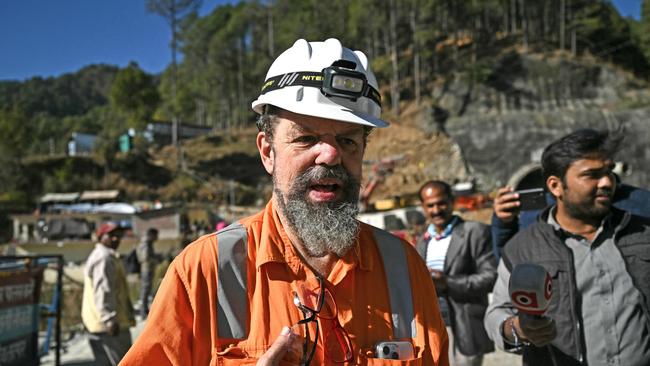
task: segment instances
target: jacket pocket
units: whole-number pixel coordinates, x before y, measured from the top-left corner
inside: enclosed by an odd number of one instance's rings
[[[370,366],[379,365],[384,365],[388,366],[393,365],[406,365],[413,366],[422,365],[423,362],[422,359],[423,350],[419,347],[414,347],[413,353],[416,357],[409,359],[402,359],[394,360],[396,359],[375,358],[374,349],[369,348],[361,350],[361,364]],[[366,363],[362,362],[365,358]]]
[[[636,245],[628,247],[623,247],[620,249],[623,256],[628,272],[632,278],[634,285],[643,293],[647,295],[650,291],[650,251],[649,247],[646,243],[645,245]]]
[[[568,278],[569,274],[562,265],[562,263],[550,262],[546,262],[540,263],[551,277],[551,295],[546,313],[552,313],[563,308],[562,301],[569,301],[570,297],[570,292]]]
[[[210,365],[228,366],[239,365],[255,365],[259,359],[270,347],[271,345],[259,347],[248,346],[243,342],[238,345],[231,345],[221,351],[217,349],[213,349]],[[294,346],[292,349],[288,350],[284,357],[279,363],[280,366],[293,366],[299,364],[302,354],[302,342],[294,342]]]
[[[247,352],[241,348],[235,346],[231,346],[221,351],[216,350],[218,349],[213,349],[210,366],[214,366],[243,365],[252,365],[256,364],[257,360],[256,358],[249,357]]]
[[[367,366],[384,365],[388,366],[393,365],[397,366],[398,365],[404,365],[415,366],[422,365],[422,357],[406,360],[380,359],[382,358],[368,358]]]
[[[565,266],[566,262],[545,262],[540,264],[544,266],[551,277],[552,281],[551,298],[544,315],[554,319],[558,333],[552,344],[560,349],[564,353],[574,354],[579,347],[578,342],[581,336],[577,332],[577,326],[578,322],[577,313],[577,303],[575,297],[575,293],[573,289],[574,281],[569,271]]]
[[[642,243],[645,245],[624,246],[619,248],[622,254],[626,259],[634,259],[645,262],[650,263],[650,246],[647,245],[647,243]]]

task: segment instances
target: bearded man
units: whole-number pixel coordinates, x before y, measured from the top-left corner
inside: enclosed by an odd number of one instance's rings
[[[503,256],[498,267],[498,277],[493,292],[493,302],[488,308],[485,320],[486,331],[500,349],[523,353],[523,365],[614,365],[641,366],[650,364],[650,260],[650,220],[613,208],[612,201],[616,187],[613,158],[621,143],[623,136],[613,133],[582,128],[550,144],[544,151],[542,157],[542,169],[548,191],[554,196],[556,204],[546,209],[535,223],[513,237],[504,248]],[[552,293],[544,316],[529,315],[517,311],[510,299],[508,285],[511,272],[517,264],[533,263],[543,266],[552,281]],[[546,293],[535,293],[529,298],[532,308],[536,298],[544,299]]]
[[[273,196],[262,212],[235,223],[215,234],[206,235],[187,247],[172,263],[154,300],[146,327],[122,364],[228,365],[247,364],[269,365],[380,364],[397,362],[380,358],[400,359],[423,365],[447,365],[447,334],[437,306],[435,288],[426,267],[410,244],[356,220],[363,156],[371,128],[388,126],[380,117],[380,98],[375,77],[364,54],[344,47],[335,38],[316,43],[300,39],[277,58],[270,67],[261,94],[251,105],[259,115],[257,145],[263,165],[273,179]]]

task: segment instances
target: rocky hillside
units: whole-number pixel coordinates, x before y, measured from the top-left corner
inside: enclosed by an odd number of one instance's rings
[[[644,169],[650,156],[648,125],[650,98],[648,84],[630,74],[605,64],[598,64],[590,58],[571,61],[557,55],[553,56],[508,54],[497,63],[493,73],[488,76],[484,83],[474,87],[457,77],[447,92],[441,94],[439,106],[449,112],[450,117],[444,123],[444,129],[461,148],[471,175],[488,188],[503,184],[522,166],[539,160],[543,148],[551,141],[575,129],[589,127],[625,131],[626,142],[617,160],[625,162],[629,169],[623,178],[629,183],[645,187],[650,186],[650,173]],[[432,130],[432,124],[422,120],[421,127]]]
[[[577,128],[591,127],[625,131],[626,142],[617,159],[626,163],[628,169],[623,178],[627,183],[650,188],[650,172],[645,168],[650,157],[650,107],[650,95],[647,82],[611,65],[599,63],[589,57],[578,60],[572,59],[563,54],[522,54],[512,49],[496,60],[490,68],[484,68],[480,78],[472,78],[466,73],[457,73],[440,82],[427,102],[417,107],[413,103],[406,105],[399,119],[389,117],[392,127],[374,132],[366,157],[369,161],[405,153],[406,159],[397,164],[394,172],[376,192],[375,199],[414,193],[423,181],[434,178],[450,181],[475,181],[480,189],[486,192],[506,183],[513,174],[531,162],[538,162],[543,148],[551,141]]]

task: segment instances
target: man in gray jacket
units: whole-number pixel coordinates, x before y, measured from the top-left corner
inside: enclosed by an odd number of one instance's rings
[[[136,250],[137,257],[140,264],[140,276],[141,280],[140,299],[141,303],[140,314],[143,320],[147,318],[149,311],[149,298],[151,293],[153,281],[153,277],[156,267],[160,260],[160,256],[154,252],[154,244],[158,238],[158,230],[155,228],[149,228],[137,247]]]
[[[445,321],[450,339],[449,358],[452,365],[459,366],[481,366],[484,354],[494,351],[494,345],[487,335],[483,326],[483,319],[488,303],[487,295],[491,289],[496,278],[496,264],[491,247],[491,239],[489,226],[477,222],[463,221],[460,217],[453,215],[454,196],[451,187],[445,181],[428,181],[420,188],[420,197],[425,215],[429,222],[427,230],[419,239],[416,246],[418,252],[426,262],[437,290],[441,312]]]
[[[592,366],[607,365],[644,366],[650,365],[650,221],[612,207],[616,183],[613,172],[613,159],[622,139],[606,131],[585,129],[576,131],[550,144],[542,154],[542,167],[547,189],[555,198],[556,204],[542,212],[537,222],[517,234],[506,244],[498,269],[498,278],[493,291],[493,299],[485,318],[485,329],[500,349],[523,353],[523,365],[588,365]],[[552,293],[544,316],[533,316],[518,312],[510,299],[508,287],[511,272],[517,264],[531,263],[543,266],[552,278]]]

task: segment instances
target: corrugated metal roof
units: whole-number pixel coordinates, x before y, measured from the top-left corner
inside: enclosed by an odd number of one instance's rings
[[[118,197],[119,195],[119,190],[103,190],[101,191],[83,191],[80,197],[78,198],[81,200],[87,200],[108,199],[114,199]]]
[[[79,192],[74,192],[72,193],[48,193],[41,197],[40,201],[43,202],[72,202],[76,200],[79,196]]]

